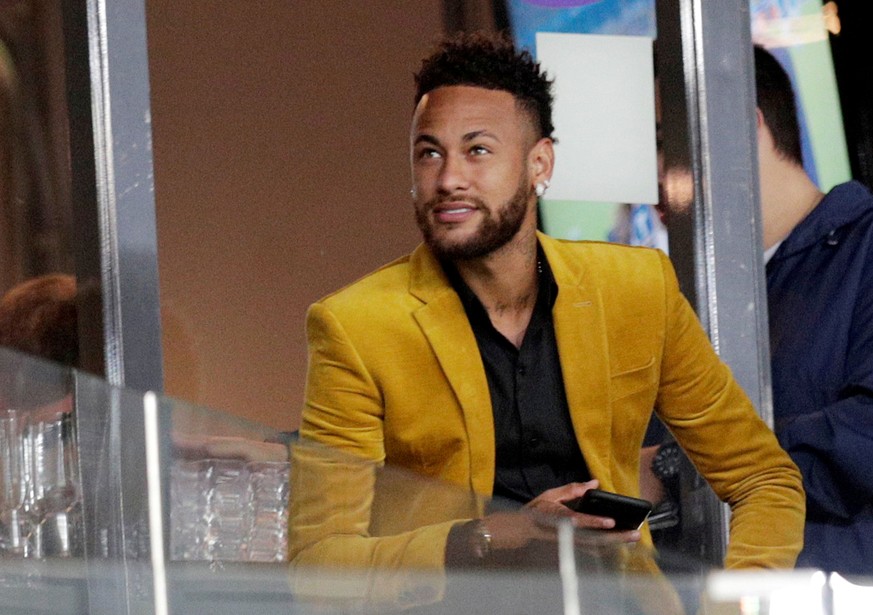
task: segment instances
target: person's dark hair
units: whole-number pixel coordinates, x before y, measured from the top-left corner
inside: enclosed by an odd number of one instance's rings
[[[754,45],[754,54],[757,106],[761,111],[765,122],[773,137],[776,151],[784,158],[802,166],[803,160],[795,96],[789,76],[777,59],[769,52],[759,45]]]
[[[424,59],[420,70],[415,76],[416,93],[414,102],[416,106],[423,96],[434,89],[445,86],[464,85],[504,91],[513,95],[521,108],[531,115],[539,138],[553,138],[552,109],[553,96],[551,92],[552,82],[527,50],[519,51],[506,35],[489,35],[481,33],[464,33],[444,40],[429,57]]]
[[[0,299],[0,345],[70,366],[77,366],[79,358],[77,320],[77,289],[75,277],[64,274],[50,274],[28,280],[11,289]]]

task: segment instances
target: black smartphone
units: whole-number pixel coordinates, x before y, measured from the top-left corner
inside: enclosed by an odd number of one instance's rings
[[[566,506],[577,512],[615,519],[615,530],[638,530],[648,517],[652,510],[653,504],[646,500],[597,489],[590,489],[581,497],[565,502]]]

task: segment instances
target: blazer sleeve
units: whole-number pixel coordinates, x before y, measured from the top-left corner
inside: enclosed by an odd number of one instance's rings
[[[465,507],[448,499],[466,497],[448,488],[435,497],[423,497],[417,493],[429,487],[429,481],[410,481],[384,467],[383,406],[379,391],[337,317],[323,304],[314,304],[307,314],[309,362],[300,443],[292,450],[292,475],[289,517],[289,555],[293,566],[291,577],[294,590],[299,596],[335,598],[337,575],[341,575],[349,598],[373,604],[388,603],[394,608],[431,602],[442,598],[445,583],[444,554],[448,532],[458,522],[449,515]],[[387,535],[374,535],[373,527],[385,526],[404,501],[408,507],[421,500],[434,510],[447,512],[443,518],[430,518],[420,524],[410,523],[405,531],[395,529]],[[417,518],[405,509],[406,518]],[[393,504],[379,506],[379,501]]]
[[[779,445],[772,431],[758,416],[750,401],[732,376],[728,367],[720,361],[688,302],[680,293],[675,275],[667,257],[662,254],[666,308],[665,337],[656,410],[701,474],[709,483],[719,498],[729,504],[731,512],[729,542],[725,562],[726,568],[780,568],[793,566],[802,545],[805,514],[804,494],[798,469]]]
[[[364,459],[382,463],[385,458],[383,423],[384,406],[379,390],[339,320],[325,305],[319,303],[311,306],[307,314],[308,368],[300,434],[304,437]]]

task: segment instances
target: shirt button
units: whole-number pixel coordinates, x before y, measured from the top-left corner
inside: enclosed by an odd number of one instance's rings
[[[517,374],[521,376],[524,376],[526,372],[526,369],[524,365],[520,364],[518,364],[516,370],[517,370]]]
[[[539,445],[540,440],[537,436],[533,436],[528,439],[528,445],[531,447],[535,447]]]

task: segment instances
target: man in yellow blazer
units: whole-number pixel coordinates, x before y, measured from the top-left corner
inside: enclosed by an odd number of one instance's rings
[[[726,567],[791,567],[801,546],[805,504],[799,474],[714,351],[679,288],[669,261],[660,251],[598,243],[558,241],[536,232],[537,198],[546,191],[554,166],[550,82],[527,52],[518,53],[509,41],[473,35],[447,40],[421,67],[411,132],[412,192],[416,218],[425,240],[415,251],[313,305],[308,314],[309,365],[301,437],[370,461],[443,480],[476,494],[514,496],[531,510],[570,518],[579,527],[611,529],[613,520],[575,513],[563,504],[593,487],[638,496],[640,447],[653,407],[720,498],[730,504],[732,515]],[[291,557],[296,566],[315,568],[338,565],[440,571],[448,559],[472,564],[523,545],[542,528],[521,527],[500,513],[472,521],[477,506],[469,506],[466,521],[451,517],[465,506],[452,507],[444,520],[385,532],[374,529],[373,473],[334,462],[317,470],[305,448],[296,461],[291,516]],[[651,542],[646,530],[620,533],[620,540]],[[545,364],[551,372],[531,383],[524,371]],[[534,451],[557,442],[541,460]],[[549,443],[528,435],[545,434]]]

